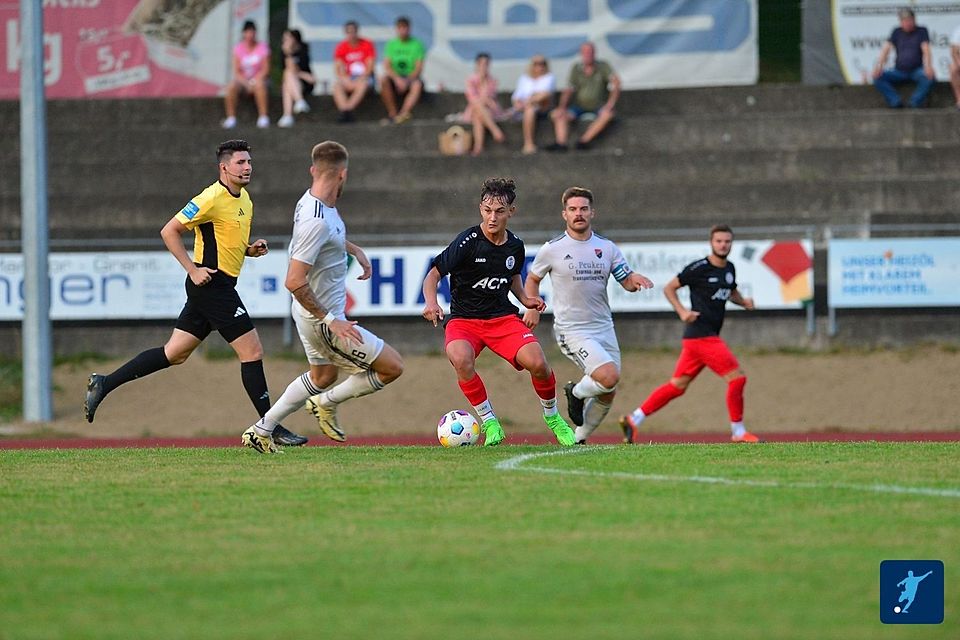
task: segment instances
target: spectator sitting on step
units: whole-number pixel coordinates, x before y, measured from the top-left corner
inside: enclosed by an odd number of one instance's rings
[[[344,24],[345,39],[338,44],[334,52],[334,61],[336,78],[333,90],[333,98],[339,113],[339,122],[353,122],[353,111],[362,101],[374,83],[373,75],[376,54],[372,41],[358,36],[359,27],[357,22],[351,20]]]
[[[909,106],[915,108],[922,107],[935,82],[935,73],[933,67],[929,36],[927,29],[916,24],[914,12],[908,8],[903,8],[898,11],[900,27],[894,29],[888,40],[883,46],[873,72],[874,85],[883,96],[890,108],[902,108],[903,103],[895,85],[911,82],[916,83],[916,88],[909,100]],[[896,50],[896,59],[894,69],[883,70],[891,49]]]
[[[385,46],[383,65],[384,74],[381,83],[381,97],[387,110],[387,118],[382,124],[394,123],[399,124],[405,122],[412,117],[412,110],[421,97],[423,89],[422,74],[425,56],[425,49],[421,41],[410,35],[410,20],[405,17],[399,17],[395,24],[397,37],[388,41]],[[402,101],[398,111],[397,105],[398,101]]]
[[[546,148],[551,151],[566,151],[571,122],[580,119],[591,122],[576,142],[576,149],[588,149],[591,143],[608,125],[614,117],[614,108],[620,95],[620,80],[608,63],[595,58],[595,46],[588,41],[580,46],[581,62],[574,64],[569,73],[568,86],[561,94],[557,108],[551,114],[554,124],[556,142]]]
[[[950,41],[950,65],[949,69],[950,75],[950,83],[953,91],[956,107],[960,111],[960,25],[951,34]]]
[[[486,53],[478,53],[475,59],[475,72],[467,78],[465,96],[468,104],[462,115],[462,121],[472,124],[473,130],[473,147],[471,154],[475,156],[483,152],[485,133],[488,130],[496,142],[501,143],[506,139],[503,132],[496,122],[504,118],[504,111],[497,101],[497,81],[489,74],[490,54]]]
[[[280,127],[291,127],[294,123],[293,114],[307,113],[310,109],[304,97],[312,94],[316,81],[311,71],[310,64],[309,45],[303,42],[300,31],[295,29],[288,29],[283,32],[281,47],[284,57],[284,63],[282,87],[282,93],[283,115],[276,124]]]
[[[537,120],[550,112],[556,90],[556,83],[555,76],[549,72],[548,60],[543,55],[536,55],[531,60],[527,73],[520,76],[516,88],[511,97],[514,112],[522,115],[523,144],[522,151],[525,155],[537,152],[537,147],[535,143],[535,131]]]
[[[226,88],[225,99],[226,118],[222,123],[223,128],[232,130],[236,125],[236,107],[240,93],[254,96],[258,113],[257,128],[269,128],[267,79],[270,63],[270,50],[266,43],[257,40],[257,28],[254,22],[248,20],[243,24],[241,41],[233,49],[233,79]]]

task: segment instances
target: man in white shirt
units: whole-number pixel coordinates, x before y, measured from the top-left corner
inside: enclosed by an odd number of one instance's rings
[[[346,293],[347,253],[353,254],[363,268],[361,279],[370,277],[370,264],[362,250],[346,240],[346,230],[336,206],[347,177],[348,154],[345,147],[331,140],[317,144],[312,151],[312,184],[296,205],[293,231],[289,249],[290,258],[285,286],[293,294],[292,313],[311,369],[295,379],[265,415],[243,433],[242,442],[260,453],[277,452],[271,434],[278,422],[304,405],[314,414],[323,433],[335,441],[343,442],[346,436],[337,423],[336,408],[343,401],[377,392],[402,374],[403,364],[400,355],[380,338],[345,317]],[[334,386],[340,369],[350,375],[342,382]]]
[[[571,187],[564,191],[562,216],[566,224],[566,232],[544,244],[537,254],[528,272],[525,288],[527,296],[538,296],[540,283],[547,274],[551,276],[554,335],[562,352],[585,373],[578,382],[568,382],[564,389],[567,397],[569,417],[577,426],[575,436],[577,444],[583,444],[609,412],[620,376],[621,360],[607,293],[607,285],[610,275],[627,291],[634,292],[653,287],[653,283],[643,275],[632,271],[618,247],[611,241],[593,232],[592,221],[595,215],[592,191],[579,187]],[[528,309],[524,315],[524,321],[531,329],[539,323],[540,312]]]

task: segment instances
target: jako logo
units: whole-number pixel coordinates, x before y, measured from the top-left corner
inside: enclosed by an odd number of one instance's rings
[[[497,290],[510,281],[506,278],[500,278],[490,277],[488,278],[483,278],[472,286],[473,289],[479,288],[491,290]]]

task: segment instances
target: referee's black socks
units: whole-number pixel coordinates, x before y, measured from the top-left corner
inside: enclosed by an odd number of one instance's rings
[[[250,362],[241,362],[241,372],[242,382],[245,389],[259,416],[263,417],[270,408],[271,404],[264,372],[263,367],[262,360]]]
[[[105,377],[104,388],[105,394],[125,383],[145,376],[166,368],[170,366],[163,347],[157,347],[142,352]]]

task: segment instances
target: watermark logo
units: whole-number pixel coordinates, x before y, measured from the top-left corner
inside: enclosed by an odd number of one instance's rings
[[[944,614],[944,566],[941,560],[885,560],[880,563],[880,621],[885,624],[939,624],[943,622]]]

